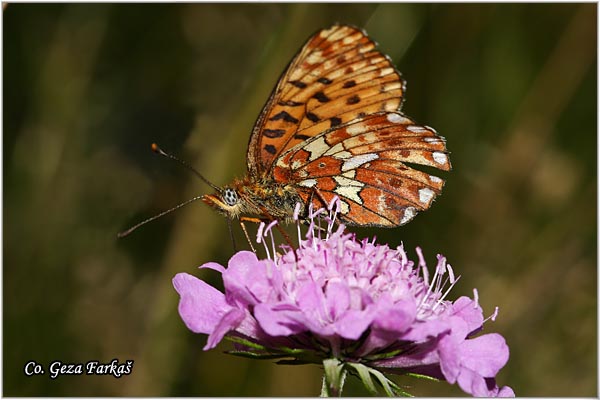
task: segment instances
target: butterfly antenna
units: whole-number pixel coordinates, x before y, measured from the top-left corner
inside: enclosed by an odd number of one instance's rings
[[[200,199],[204,196],[197,196],[182,203],[170,209],[164,211],[145,220],[133,226],[125,231],[118,233],[117,236],[119,238],[125,237],[140,227],[167,214],[172,212],[188,204]]]
[[[217,192],[221,193],[223,190],[212,183],[208,180],[193,167],[186,162],[178,158],[173,155],[162,150],[156,143],[152,143],[151,147],[154,152],[164,157],[168,158],[177,162],[186,168],[191,171],[203,181],[217,191]]]
[[[121,238],[127,236],[140,227],[163,216],[172,212],[190,203],[202,198],[204,196],[197,196],[149,218],[133,226],[125,231],[118,233],[116,237]],[[191,171],[203,181],[218,192],[222,192],[222,189],[218,187],[209,181],[207,179],[188,163],[162,150],[156,143],[152,143],[151,147],[154,152],[162,156],[175,161],[182,165],[186,168]]]

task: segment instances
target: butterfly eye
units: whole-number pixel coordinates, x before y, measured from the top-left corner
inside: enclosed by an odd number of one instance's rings
[[[238,201],[238,196],[234,189],[229,189],[225,189],[225,190],[223,194],[223,198],[226,204],[230,206],[234,206]]]

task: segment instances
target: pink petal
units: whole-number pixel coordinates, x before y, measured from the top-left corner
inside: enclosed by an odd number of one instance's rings
[[[296,301],[300,309],[304,312],[307,317],[319,320],[324,320],[326,317],[324,310],[326,300],[320,286],[311,281],[307,281],[298,289]]]
[[[348,285],[337,282],[332,282],[327,285],[326,289],[325,298],[327,309],[329,316],[332,320],[336,320],[348,310],[350,303],[350,293]]]
[[[370,307],[364,310],[349,310],[344,313],[342,317],[337,319],[334,323],[334,328],[337,334],[344,338],[352,340],[357,340],[369,327],[374,317],[373,309]]]
[[[462,369],[457,377],[457,382],[460,388],[464,391],[476,397],[490,397],[490,392],[485,381],[483,377],[477,373],[469,369]]]
[[[237,309],[232,309],[227,313],[226,313],[215,328],[210,334],[208,338],[207,343],[204,348],[204,350],[208,350],[214,348],[222,339],[227,333],[233,330],[241,323],[245,316],[244,311]]]
[[[223,281],[228,298],[242,306],[253,305],[267,300],[271,292],[271,288],[266,275],[266,271],[265,262],[259,261],[253,252],[245,251],[240,251],[232,256],[229,261],[227,270],[223,274]]]
[[[500,389],[496,385],[495,379],[482,377],[479,373],[468,369],[463,369],[460,374],[457,380],[459,387],[464,391],[476,397],[513,397],[515,396],[512,388],[506,386]]]
[[[461,346],[462,365],[467,368],[476,371],[484,377],[494,377],[507,362],[509,357],[509,349],[503,337],[497,333],[493,333],[477,337],[473,339],[466,340]]]
[[[450,324],[447,321],[435,319],[436,320],[415,321],[409,331],[402,334],[400,338],[404,340],[408,340],[418,342],[424,341],[430,338],[435,337],[445,332],[449,332],[451,328]]]
[[[221,274],[225,272],[226,269],[220,264],[213,262],[208,262],[199,267],[201,269],[211,269],[221,273]]]
[[[501,388],[499,388],[499,390],[497,394],[497,397],[514,397],[516,396],[512,388],[508,386],[504,386]]]
[[[468,297],[462,296],[454,302],[452,307],[453,311],[453,315],[458,316],[464,320],[467,324],[467,333],[468,333],[480,328],[483,324],[484,319],[483,316],[483,311],[481,307],[474,301]]]
[[[260,326],[269,336],[287,336],[301,332],[306,330],[304,318],[301,312],[295,306],[284,304],[257,304],[254,310],[254,315]]]
[[[382,304],[379,301],[374,321],[374,326],[392,332],[402,333],[408,330],[414,322],[416,314],[416,305],[414,301],[410,300],[402,300],[395,303],[390,303]]]
[[[442,338],[439,343],[438,350],[440,357],[440,366],[442,371],[448,382],[453,384],[461,371],[462,354],[461,353],[461,345],[464,341],[465,336],[468,329],[466,322],[459,317],[451,317],[446,320],[450,325],[450,333]]]
[[[178,309],[181,317],[188,328],[196,333],[202,333],[209,334],[213,331],[223,316],[233,308],[226,303],[224,294],[201,280],[193,276],[186,273],[179,273],[173,279],[173,285],[180,296],[180,300]]]

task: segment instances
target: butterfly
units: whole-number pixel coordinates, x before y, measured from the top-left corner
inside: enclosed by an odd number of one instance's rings
[[[406,224],[421,211],[428,209],[445,184],[441,178],[412,168],[408,164],[424,165],[447,171],[451,169],[445,139],[429,127],[417,124],[400,112],[405,90],[405,82],[388,57],[377,50],[376,45],[363,30],[347,25],[333,25],[314,34],[299,51],[284,72],[255,123],[248,145],[246,175],[221,188],[214,186],[215,193],[202,196],[202,201],[231,219],[254,215],[261,219],[291,222],[297,202],[302,205],[300,217],[306,217],[310,203],[317,208],[327,206],[337,195],[341,209],[338,217],[344,224],[352,226],[395,227]]]

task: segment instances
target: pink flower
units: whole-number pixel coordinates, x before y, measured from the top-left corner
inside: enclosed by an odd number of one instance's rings
[[[389,395],[403,392],[382,373],[402,374],[417,373],[456,383],[466,392],[475,396],[515,396],[510,387],[497,388],[495,376],[508,360],[509,350],[503,338],[498,334],[475,335],[484,327],[483,311],[475,299],[462,297],[452,303],[445,297],[456,281],[451,267],[441,255],[431,280],[421,250],[417,248],[418,266],[410,260],[402,247],[394,249],[365,240],[358,242],[352,234],[345,233],[343,225],[334,230],[335,211],[324,217],[321,209],[312,215],[312,223],[305,240],[301,240],[295,253],[287,246],[281,246],[283,254],[277,255],[273,239],[271,250],[265,245],[269,258],[260,261],[254,253],[246,251],[237,252],[229,261],[227,269],[216,263],[206,263],[200,268],[210,268],[222,274],[225,293],[186,273],[177,274],[172,282],[180,296],[179,313],[189,329],[197,333],[209,334],[205,350],[213,348],[225,337],[237,343],[235,354],[258,357],[280,358],[287,362],[323,363],[325,370],[326,391],[331,394],[340,394],[346,372],[354,369],[368,389],[375,391],[374,377]],[[323,223],[328,224],[325,230],[316,227]],[[267,237],[272,224],[263,233]]]

